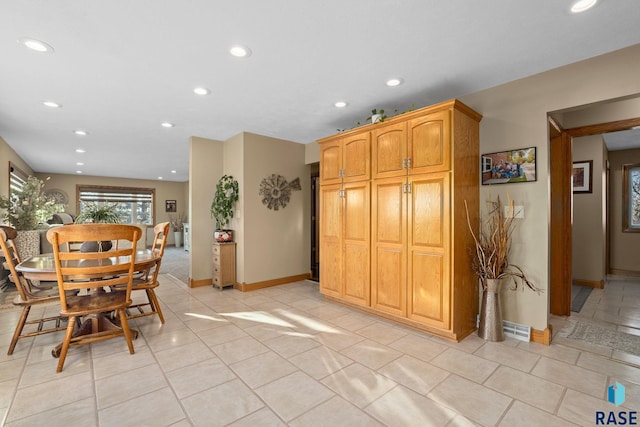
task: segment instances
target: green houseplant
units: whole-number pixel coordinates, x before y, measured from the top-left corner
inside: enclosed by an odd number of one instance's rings
[[[30,230],[34,230],[47,221],[55,213],[64,212],[64,205],[56,203],[53,199],[46,197],[43,192],[44,182],[36,177],[29,176],[23,186],[22,191],[12,193],[10,197],[0,196],[0,209],[4,209],[2,216],[3,222],[7,223],[19,231]]]
[[[87,202],[84,206],[75,221],[75,223],[120,223],[120,215],[117,209],[117,204],[106,204],[100,205],[94,202]],[[79,250],[82,252],[100,252],[109,250],[113,245],[111,241],[103,241],[99,242],[84,242]]]
[[[120,223],[120,215],[117,209],[117,204],[108,204],[100,205],[94,202],[88,202],[82,209],[75,221],[75,223]]]
[[[216,220],[216,228],[215,237],[217,241],[221,242],[232,241],[232,231],[224,229],[229,223],[233,215],[233,204],[239,200],[239,189],[238,182],[230,175],[224,174],[219,180],[216,185],[216,191],[210,209],[212,218]]]
[[[18,235],[15,241],[18,248],[18,252],[22,258],[27,258],[40,253],[40,233],[37,228],[43,228],[43,224],[55,213],[64,212],[64,205],[57,203],[43,194],[44,182],[36,177],[29,175],[20,192],[12,192],[9,197],[0,196],[0,209],[4,210],[1,217],[3,223],[7,223],[18,231]]]

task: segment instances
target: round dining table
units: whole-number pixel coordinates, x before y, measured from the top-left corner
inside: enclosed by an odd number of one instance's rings
[[[52,281],[57,282],[57,278],[54,257],[54,253],[47,253],[33,256],[16,265],[16,270],[20,272],[26,279],[41,281]],[[116,328],[120,328],[120,326],[113,322],[111,318],[103,313],[99,315],[89,316],[78,326],[74,332],[74,336],[89,334]],[[134,271],[144,271],[150,269],[159,258],[156,252],[148,249],[136,252]],[[67,267],[71,267],[75,264],[82,263],[101,262],[98,260],[90,259],[84,260],[75,260],[63,261]],[[62,344],[58,344],[52,351],[52,356],[57,358],[60,355]],[[130,329],[134,339],[138,337],[138,330]],[[91,279],[96,278],[89,276],[76,277],[79,279]],[[123,270],[123,274],[128,272]]]

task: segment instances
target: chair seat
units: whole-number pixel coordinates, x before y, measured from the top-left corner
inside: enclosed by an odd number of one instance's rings
[[[127,300],[125,292],[115,291],[107,292],[92,293],[91,296],[67,296],[67,308],[61,311],[61,315],[66,316],[79,316],[89,314],[93,314],[112,311],[122,308],[126,308],[131,304],[131,300]]]

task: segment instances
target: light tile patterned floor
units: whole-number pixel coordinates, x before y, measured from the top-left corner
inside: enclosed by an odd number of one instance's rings
[[[230,289],[220,291],[207,287],[191,289],[171,276],[163,274],[158,292],[167,322],[162,327],[157,318],[149,317],[130,322],[141,334],[135,342],[136,355],[129,355],[124,340],[117,339],[71,349],[62,373],[55,374],[56,360],[50,356],[50,348],[62,339],[62,332],[20,340],[13,356],[5,354],[19,311],[0,311],[0,342],[4,343],[0,361],[0,418],[5,426],[215,426],[222,425],[245,426],[436,426],[595,425],[595,410],[608,411],[617,409],[606,401],[606,388],[616,380],[627,387],[627,402],[617,410],[639,410],[640,400],[640,371],[637,358],[597,346],[590,346],[559,338],[549,347],[508,339],[502,343],[485,342],[474,335],[456,344],[324,300],[313,282],[304,281],[245,293]],[[579,316],[623,331],[640,334],[640,282],[616,278],[604,290],[594,290]],[[41,315],[58,311],[54,304],[38,311]],[[556,331],[567,320],[553,318]],[[616,320],[621,326],[606,323]]]

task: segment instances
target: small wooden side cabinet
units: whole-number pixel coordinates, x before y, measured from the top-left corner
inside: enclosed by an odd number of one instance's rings
[[[213,276],[212,283],[214,287],[218,287],[221,291],[224,286],[233,286],[236,282],[236,242],[230,242],[228,243],[213,243],[212,247],[213,257]]]

